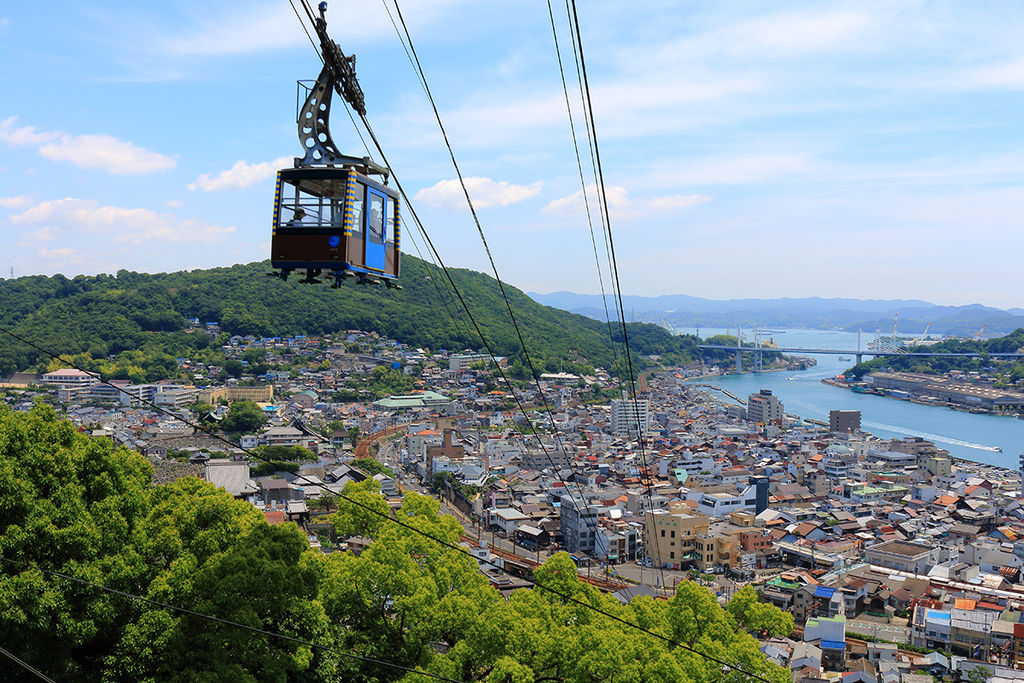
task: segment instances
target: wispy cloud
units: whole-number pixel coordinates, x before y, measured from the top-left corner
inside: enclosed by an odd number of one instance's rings
[[[963,72],[957,77],[951,79],[953,84],[968,88],[1017,90],[1024,89],[1024,57],[998,63],[974,68]]]
[[[68,262],[70,258],[78,252],[75,249],[64,247],[63,248],[45,249],[41,249],[37,251],[38,256],[43,259],[50,260],[58,259],[64,262]]]
[[[188,242],[206,244],[222,242],[237,229],[232,226],[226,227],[190,219],[181,219],[167,213],[158,213],[148,209],[100,205],[98,201],[86,199],[67,198],[44,201],[10,218],[11,223],[37,224],[64,231],[72,231],[79,235],[82,231],[110,238],[113,242],[135,245]]]
[[[28,196],[22,195],[24,196],[0,197],[0,207],[11,209],[21,209],[28,206],[32,203],[32,199]]]
[[[176,165],[175,159],[108,135],[73,135],[57,131],[39,131],[33,126],[16,127],[17,117],[12,116],[0,122],[0,141],[17,146],[35,146],[42,157],[57,161],[66,161],[83,168],[104,170],[116,174],[146,174],[172,168]]]
[[[612,218],[629,219],[689,208],[709,201],[712,197],[708,195],[693,194],[687,195],[676,194],[659,196],[636,198],[631,197],[626,188],[618,186],[606,187],[607,202]],[[541,210],[545,213],[564,215],[582,215],[585,211],[584,194],[582,190],[567,196],[551,201]],[[591,212],[597,212],[596,202],[597,198],[595,186],[591,184],[586,190]]]
[[[538,181],[527,185],[517,185],[484,177],[467,177],[464,182],[476,208],[484,208],[498,206],[507,206],[520,202],[537,195],[542,190],[542,182]],[[444,208],[450,210],[457,210],[466,207],[465,195],[457,179],[441,180],[431,187],[419,190],[414,198],[425,202],[433,208]]]
[[[244,189],[274,176],[276,171],[292,164],[292,157],[280,157],[271,161],[251,164],[242,160],[237,161],[232,167],[215,174],[206,173],[201,175],[193,182],[188,185],[189,190],[201,190],[206,192],[230,189]]]

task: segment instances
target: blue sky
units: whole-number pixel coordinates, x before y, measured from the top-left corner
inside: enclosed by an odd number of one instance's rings
[[[942,303],[1024,307],[1024,6],[1016,2],[648,2],[642,4],[589,0],[579,6],[623,293],[647,295],[678,293],[712,298],[802,296],[917,298]],[[295,79],[314,79],[320,65],[287,2],[22,2],[0,8],[0,246],[2,274],[65,274],[205,268],[268,258],[273,171],[300,151],[295,130]],[[545,2],[404,1],[401,5],[503,278],[526,291],[599,291]],[[354,52],[371,122],[447,265],[489,271],[431,112],[381,3],[334,1],[328,11],[330,30],[345,52]],[[364,153],[347,117],[337,107],[331,132],[344,152]],[[555,0],[560,42],[569,46],[563,4]]]

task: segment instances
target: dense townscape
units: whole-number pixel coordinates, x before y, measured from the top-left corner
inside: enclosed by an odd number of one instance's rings
[[[405,491],[432,495],[459,525],[459,544],[477,560],[480,575],[503,594],[531,585],[529,580],[568,553],[582,581],[628,604],[642,596],[660,601],[696,587],[728,606],[753,587],[758,600],[792,615],[794,627],[756,632],[765,660],[791,672],[794,681],[923,681],[944,675],[1016,678],[1024,663],[1024,519],[1019,472],[957,460],[924,438],[879,439],[861,430],[859,412],[833,411],[828,424],[793,416],[769,389],[745,397],[725,396],[708,385],[720,368],[698,363],[646,373],[634,394],[599,368],[591,376],[550,372],[509,392],[499,380],[509,362],[482,354],[413,348],[370,332],[351,331],[332,336],[285,338],[230,337],[222,350],[234,372],[183,357],[176,362],[195,380],[137,384],[125,379],[102,384],[95,375],[71,368],[7,377],[6,402],[19,412],[42,400],[54,403],[79,430],[141,452],[153,467],[153,484],[202,478],[261,512],[269,524],[296,524],[319,554],[363,553],[376,542],[371,533],[339,522],[339,496],[361,491],[398,509]],[[219,335],[216,324],[196,326],[200,334]]]

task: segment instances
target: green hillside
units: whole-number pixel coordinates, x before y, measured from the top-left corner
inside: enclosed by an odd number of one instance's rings
[[[211,337],[186,332],[188,318],[217,323],[229,334],[266,336],[319,335],[351,329],[373,331],[412,345],[446,349],[481,348],[480,342],[457,302],[439,296],[442,275],[419,259],[403,256],[402,291],[349,283],[338,289],[265,276],[271,270],[266,262],[213,269],[154,274],[121,271],[114,275],[63,277],[32,276],[0,281],[0,325],[48,349],[60,354],[87,354],[96,362],[117,356],[123,365],[143,366],[153,376],[162,368],[173,369],[175,358],[191,355],[211,345]],[[530,355],[541,370],[593,365],[611,368],[614,358],[607,324],[538,304],[516,288],[506,286]],[[494,278],[464,269],[451,269],[452,277],[496,354],[522,359],[522,352]],[[694,358],[695,338],[673,336],[658,326],[638,323],[628,325],[631,347],[635,355],[661,354],[676,362]],[[46,356],[8,338],[0,347],[0,375],[33,368]]]

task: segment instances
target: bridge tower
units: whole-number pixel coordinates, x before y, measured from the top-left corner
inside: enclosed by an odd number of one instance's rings
[[[737,330],[737,347],[735,360],[736,370],[738,374],[743,372],[742,357],[742,340],[741,329],[738,325]]]

